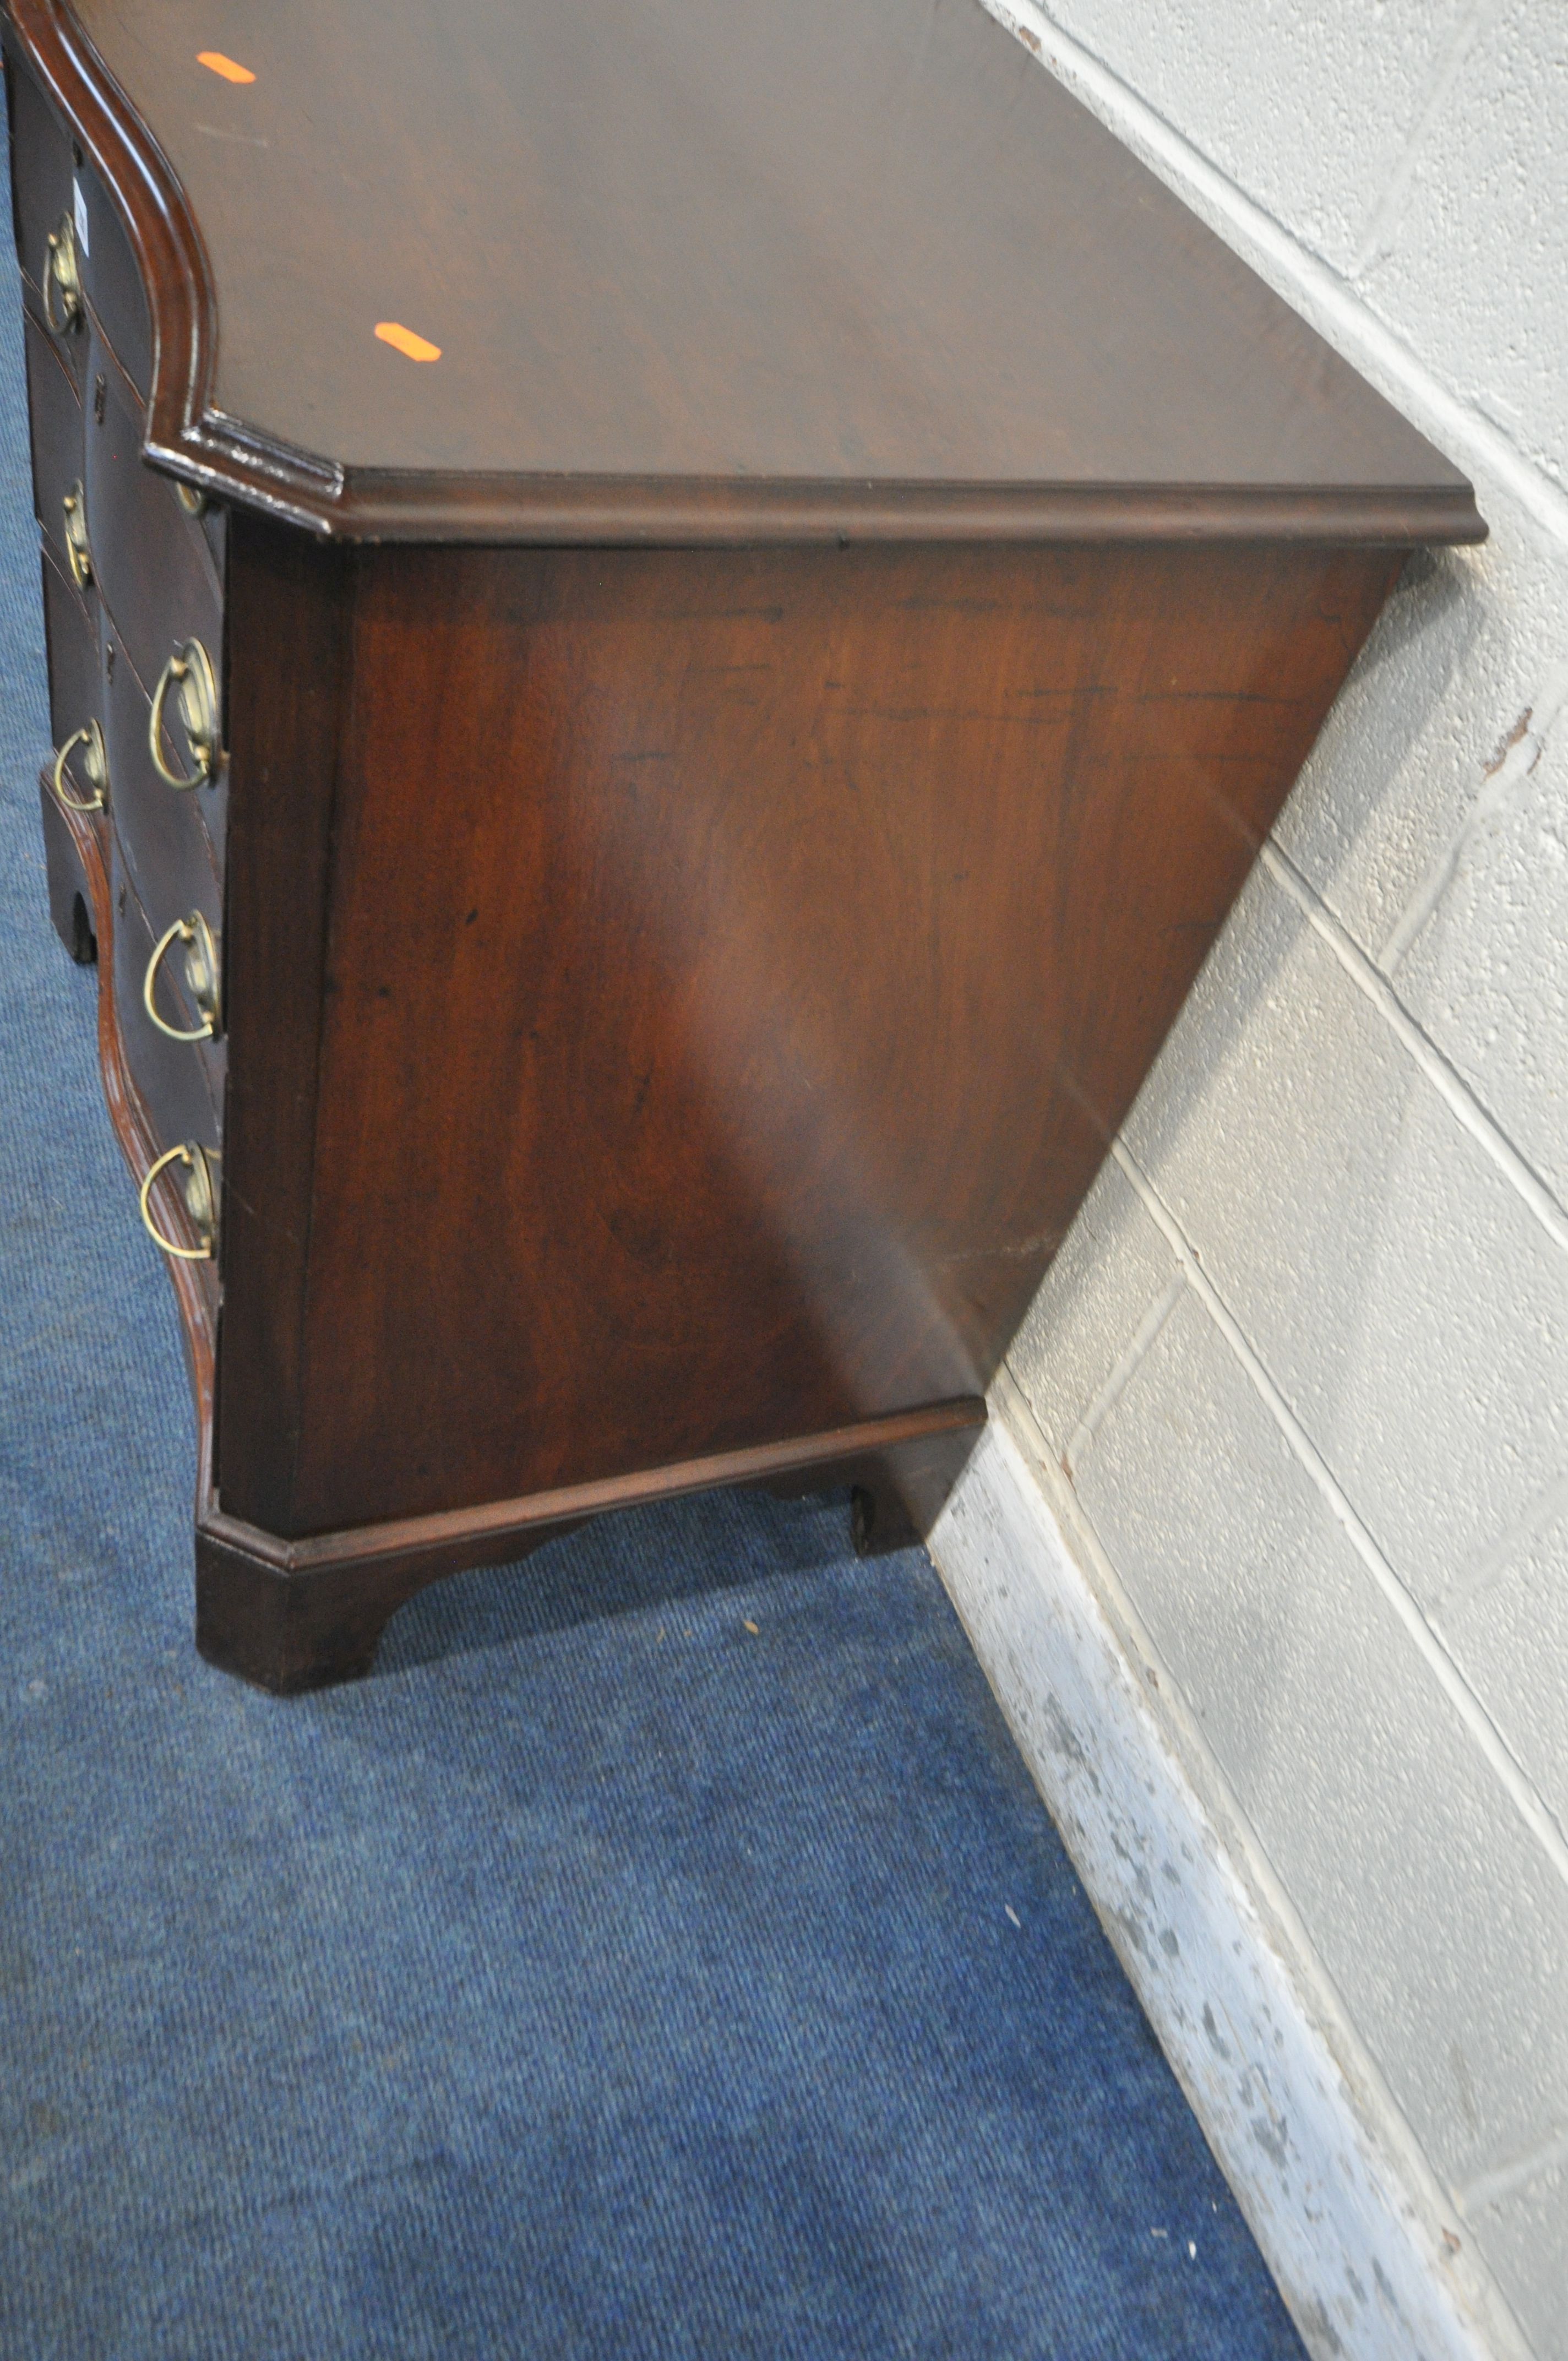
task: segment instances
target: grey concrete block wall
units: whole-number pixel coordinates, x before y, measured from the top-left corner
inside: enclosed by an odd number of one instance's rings
[[[994,0],[1091,102],[1475,478],[1491,543],[1413,562],[1338,704],[1257,870],[1013,1351],[1011,1367],[1095,1536],[1180,1687],[1352,2021],[1541,2361],[1568,2360],[1568,10],[1546,0]]]
[[[1074,1474],[1079,1495],[1185,1692],[1272,1861],[1289,1865],[1289,1888],[1356,2023],[1377,2027],[1379,2062],[1443,2180],[1457,2184],[1552,2136],[1568,2084],[1568,2022],[1550,2003],[1554,1962],[1568,1955],[1568,1891],[1514,1815],[1498,1811],[1495,1783],[1455,1712],[1210,1318],[1187,1291]]]

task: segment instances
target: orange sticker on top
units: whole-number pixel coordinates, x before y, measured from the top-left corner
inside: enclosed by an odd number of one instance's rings
[[[252,84],[257,78],[254,72],[220,52],[210,50],[198,53],[197,61],[222,78],[235,84]]]
[[[441,347],[398,323],[385,322],[376,324],[375,335],[411,359],[422,362],[433,362],[441,358]]]

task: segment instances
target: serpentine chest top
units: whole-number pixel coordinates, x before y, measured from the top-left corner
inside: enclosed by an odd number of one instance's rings
[[[363,1670],[395,1605],[436,1575],[523,1551],[598,1510],[720,1482],[851,1483],[870,1543],[923,1525],[984,1417],[984,1390],[1409,547],[1483,534],[1467,484],[970,0],[6,0],[6,82],[56,749],[41,777],[53,914],[70,950],[97,961],[109,1109],[181,1302],[203,1442],[196,1510],[197,1644],[218,1663],[280,1689]]]

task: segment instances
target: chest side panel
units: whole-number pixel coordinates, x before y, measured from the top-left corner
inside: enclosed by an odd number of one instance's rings
[[[795,1434],[982,1388],[1067,1226],[1383,596],[1387,554],[1232,549],[945,549],[726,552],[379,552],[360,560],[337,762],[299,1378],[296,1479],[277,1529],[301,1532],[490,1499]]]

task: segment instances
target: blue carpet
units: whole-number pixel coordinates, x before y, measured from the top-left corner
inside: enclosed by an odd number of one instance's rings
[[[326,2356],[1085,2356],[1269,2361],[1301,2351],[1251,2240],[1090,1910],[924,1556],[854,1563],[841,1505],[724,1495],[601,1523],[505,1572],[466,1576],[424,1595],[392,1625],[377,1677],[353,1689],[279,1704],[209,1670],[190,1645],[192,1424],[171,1300],[98,1099],[92,972],[72,970],[49,928],[34,782],[48,724],[14,296],[0,311],[0,2351],[11,2361],[326,2361]]]

